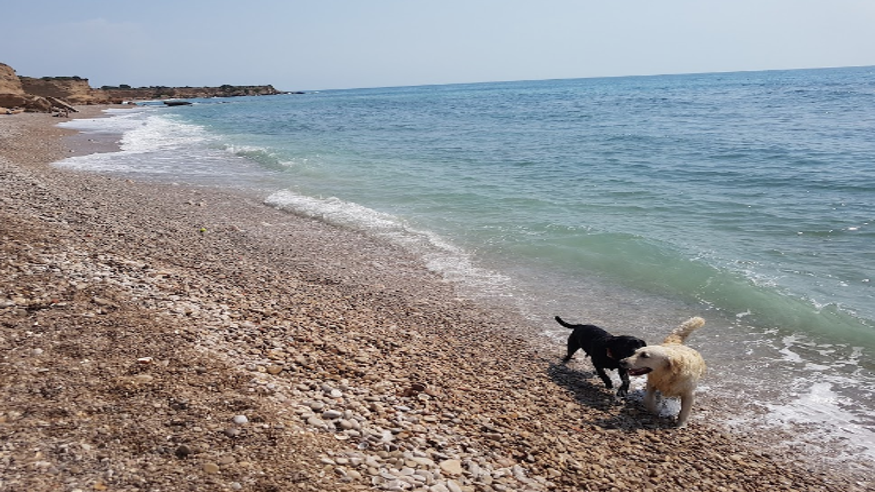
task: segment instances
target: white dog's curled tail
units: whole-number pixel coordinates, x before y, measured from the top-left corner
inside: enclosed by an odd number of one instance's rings
[[[673,330],[671,334],[666,337],[663,342],[664,344],[671,343],[675,343],[682,344],[691,333],[700,328],[705,324],[705,320],[700,317],[694,317],[689,319]]]

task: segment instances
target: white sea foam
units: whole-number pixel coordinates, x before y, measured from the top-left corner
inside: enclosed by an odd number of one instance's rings
[[[300,195],[287,190],[282,190],[272,194],[264,200],[267,205],[318,219],[330,224],[363,231],[402,246],[407,250],[423,258],[428,268],[441,274],[449,280],[485,291],[498,292],[498,287],[507,284],[507,277],[485,269],[475,266],[468,253],[446,241],[433,232],[417,229],[408,225],[402,218],[389,214],[380,212],[358,204],[347,202],[334,197],[318,198]]]
[[[192,145],[208,143],[211,139],[203,127],[195,125],[183,123],[161,115],[150,115],[139,125],[126,132],[122,140],[122,149],[129,152],[152,152],[164,150],[190,149]]]
[[[71,169],[95,172],[117,172],[123,174],[130,173],[138,170],[134,165],[122,162],[115,156],[120,153],[100,153],[96,154],[70,157],[54,164],[60,167]]]
[[[163,114],[153,108],[145,107],[123,110],[107,111],[112,117],[85,119],[76,119],[60,123],[59,126],[78,130],[86,134],[93,133],[122,134],[121,145],[123,152],[153,152],[170,149],[186,148],[194,144],[210,141],[211,137],[203,127],[181,121],[168,114]]]
[[[717,370],[723,374],[718,380],[712,382],[708,393],[701,387],[700,392],[703,400],[709,396],[737,404],[732,406],[732,411],[722,417],[723,422],[731,428],[743,433],[759,433],[773,429],[786,430],[782,446],[797,452],[807,453],[817,460],[875,459],[875,420],[868,412],[873,396],[870,378],[860,364],[865,357],[865,349],[834,344],[819,344],[802,334],[771,337],[777,333],[765,332],[761,336],[772,339],[749,343],[746,359],[761,361],[758,365],[765,370],[746,374],[741,373],[726,360]],[[728,373],[738,378],[732,381],[727,379]]]
[[[205,182],[218,182],[246,175],[256,175],[253,164],[247,160],[218,149],[216,138],[201,126],[181,121],[171,114],[164,114],[155,109],[145,108],[120,111],[111,117],[73,120],[63,125],[88,133],[104,133],[121,134],[120,151],[70,157],[55,164],[60,167],[133,176],[147,175],[157,179],[178,179],[197,176]]]
[[[86,119],[74,119],[59,123],[58,126],[71,129],[77,130],[84,133],[106,133],[123,134],[136,128],[142,125],[144,120],[153,110],[145,108],[133,108],[122,110],[114,110],[110,109],[105,111],[111,117],[106,117]]]
[[[784,357],[786,361],[796,363],[800,363],[804,362],[802,358],[799,354],[792,350],[792,346],[799,341],[799,336],[795,335],[791,335],[783,338],[784,347],[779,349],[779,351]]]
[[[793,399],[783,404],[766,403],[769,413],[766,418],[767,423],[788,428],[795,425],[805,427],[809,433],[803,437],[806,441],[819,440],[829,442],[845,443],[848,449],[842,450],[844,454],[851,455],[856,458],[864,457],[875,460],[875,430],[863,423],[858,414],[846,409],[854,406],[854,402],[845,397],[840,396],[835,390],[841,383],[826,381],[808,383],[806,388],[793,394]],[[846,381],[842,384],[855,383],[852,381]]]

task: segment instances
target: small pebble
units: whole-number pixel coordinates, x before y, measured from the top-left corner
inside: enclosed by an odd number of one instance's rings
[[[180,458],[184,458],[192,454],[192,450],[188,445],[182,444],[182,445],[178,446],[175,451],[175,455]]]

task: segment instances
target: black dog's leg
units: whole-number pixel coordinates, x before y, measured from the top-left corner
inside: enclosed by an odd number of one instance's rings
[[[622,383],[620,387],[617,392],[617,397],[624,397],[627,395],[630,384],[630,380],[628,372],[624,368],[619,368],[618,373],[621,379]]]
[[[575,352],[581,348],[577,341],[577,337],[573,334],[569,336],[567,343],[567,354],[563,359],[563,363],[569,362],[572,358]]]
[[[614,388],[611,380],[609,376],[605,373],[604,369],[600,367],[596,367],[596,371],[599,376],[602,380],[608,389]]]

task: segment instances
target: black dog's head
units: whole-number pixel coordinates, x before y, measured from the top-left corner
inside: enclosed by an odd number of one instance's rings
[[[606,344],[607,352],[609,357],[617,361],[630,357],[638,349],[647,345],[646,342],[636,337],[627,335],[613,336]]]

